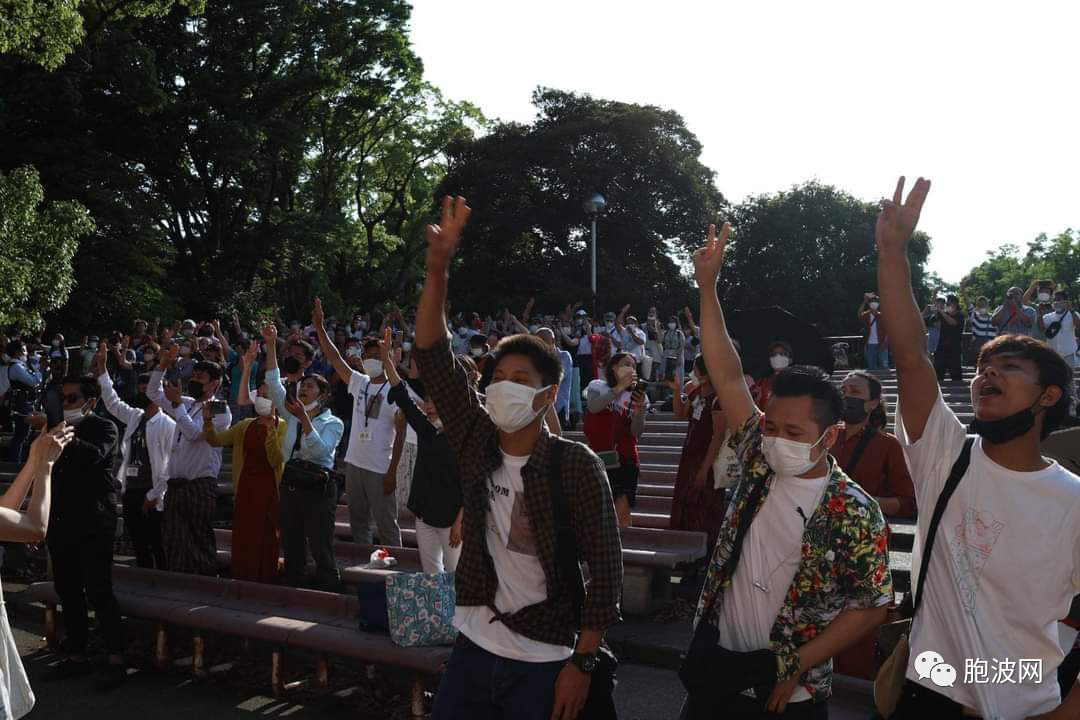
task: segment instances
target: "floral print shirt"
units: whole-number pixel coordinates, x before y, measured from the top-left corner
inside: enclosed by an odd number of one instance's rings
[[[799,568],[770,634],[770,648],[777,657],[779,683],[791,678],[799,670],[798,648],[820,635],[844,609],[868,609],[887,606],[893,601],[892,580],[888,565],[888,529],[877,502],[844,474],[834,459],[829,457],[829,479],[821,501],[805,527]],[[762,415],[756,413],[729,438],[729,447],[737,452],[740,476],[725,516],[695,616],[695,627],[709,608],[707,621],[717,624],[725,590],[731,586],[732,577],[722,570],[732,551],[739,519],[746,511],[755,514],[766,501],[775,476],[762,454]],[[816,702],[831,696],[832,663],[830,659],[804,673],[799,682]],[[758,507],[748,507],[753,487],[764,484]]]

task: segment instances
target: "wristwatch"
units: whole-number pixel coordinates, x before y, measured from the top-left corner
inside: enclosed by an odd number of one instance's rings
[[[575,653],[570,657],[570,662],[583,672],[590,675],[598,668],[597,653]]]

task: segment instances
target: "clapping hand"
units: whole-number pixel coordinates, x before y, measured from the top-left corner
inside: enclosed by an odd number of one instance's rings
[[[697,282],[701,289],[714,288],[719,277],[724,258],[724,254],[730,231],[730,224],[725,222],[718,238],[715,224],[709,225],[705,246],[694,253],[693,260]]]
[[[447,270],[460,242],[461,235],[468,220],[471,210],[467,205],[464,197],[453,198],[448,195],[443,199],[441,218],[439,225],[428,225],[426,235],[428,244],[427,263],[428,268],[443,271]]]
[[[909,194],[906,201],[902,201],[905,178],[900,176],[892,200],[882,200],[882,209],[877,220],[875,231],[875,240],[879,253],[906,254],[909,240],[916,227],[931,184],[929,180],[919,178]]]

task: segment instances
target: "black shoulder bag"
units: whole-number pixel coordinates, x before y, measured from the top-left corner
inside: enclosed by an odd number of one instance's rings
[[[900,614],[910,619],[912,623],[920,605],[926,584],[930,558],[939,525],[948,503],[969,465],[974,438],[967,438],[960,455],[952,467],[950,474],[937,500],[927,532],[926,544],[922,551],[918,581],[913,604],[909,591],[899,609]],[[887,719],[894,713],[905,683],[910,651],[910,647],[907,636],[902,636],[889,658],[882,664],[874,683],[874,699],[880,714]]]
[[[722,647],[719,642],[719,629],[711,620],[717,594],[705,608],[679,670],[679,677],[688,693],[687,720],[710,720],[722,716],[733,697],[751,688],[763,711],[777,680],[777,666],[775,654],[768,648],[749,652],[737,652]],[[764,480],[753,487],[744,513],[740,516],[732,551],[721,571],[728,577],[733,577],[741,555],[742,545],[764,490]]]
[[[576,536],[570,520],[569,507],[562,486],[562,474],[563,440],[551,435],[550,453],[548,470],[550,491],[556,530],[556,569],[561,583],[569,594],[574,611],[576,624],[580,622],[580,615],[585,599],[585,585],[580,566]],[[606,643],[601,643],[597,653],[598,666],[592,675],[586,702],[577,720],[615,720],[617,715],[613,699],[618,661]]]
[[[330,473],[328,469],[315,463],[294,457],[301,445],[303,434],[303,429],[298,422],[296,430],[296,438],[288,459],[285,464],[282,479],[283,485],[311,492],[320,493],[324,492],[330,480]]]

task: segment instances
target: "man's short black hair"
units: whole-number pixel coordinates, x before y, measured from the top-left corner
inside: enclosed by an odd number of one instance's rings
[[[221,364],[211,361],[202,360],[196,363],[193,369],[193,372],[204,372],[212,379],[220,379],[223,375],[223,370]]]
[[[828,374],[819,367],[813,366],[795,365],[780,371],[774,377],[771,390],[774,397],[798,397],[807,396],[811,397],[813,417],[821,432],[840,421],[844,404],[841,392],[832,382]]]
[[[1038,369],[1039,383],[1044,389],[1053,386],[1059,387],[1062,391],[1061,397],[1057,403],[1045,410],[1041,438],[1045,439],[1049,434],[1061,427],[1068,413],[1073,385],[1073,371],[1058,352],[1045,343],[1028,336],[1016,335],[1004,335],[994,339],[984,345],[978,357],[977,366],[981,367],[995,355],[1010,354],[1033,362]]]
[[[784,349],[789,357],[793,356],[793,348],[789,342],[782,340],[775,340],[769,344],[768,351],[770,355],[778,348]]]
[[[528,334],[515,334],[507,337],[500,341],[495,349],[493,367],[497,367],[503,358],[513,355],[522,355],[529,359],[539,374],[545,386],[559,385],[562,378],[563,369],[561,361],[550,346],[538,337]]]
[[[80,388],[80,393],[85,400],[89,400],[101,397],[101,392],[99,384],[94,376],[88,375],[72,375],[67,377],[63,381],[63,385],[77,384]]]
[[[469,344],[471,348],[484,348],[487,344],[487,336],[480,334],[476,334],[471,336],[469,340]]]
[[[287,347],[290,351],[292,347],[297,346],[301,347],[307,360],[310,361],[314,359],[314,349],[312,345],[306,341],[300,339],[291,341]]]
[[[363,352],[365,353],[369,351],[373,347],[377,349],[379,348],[379,341],[374,338],[368,338],[363,341]]]

